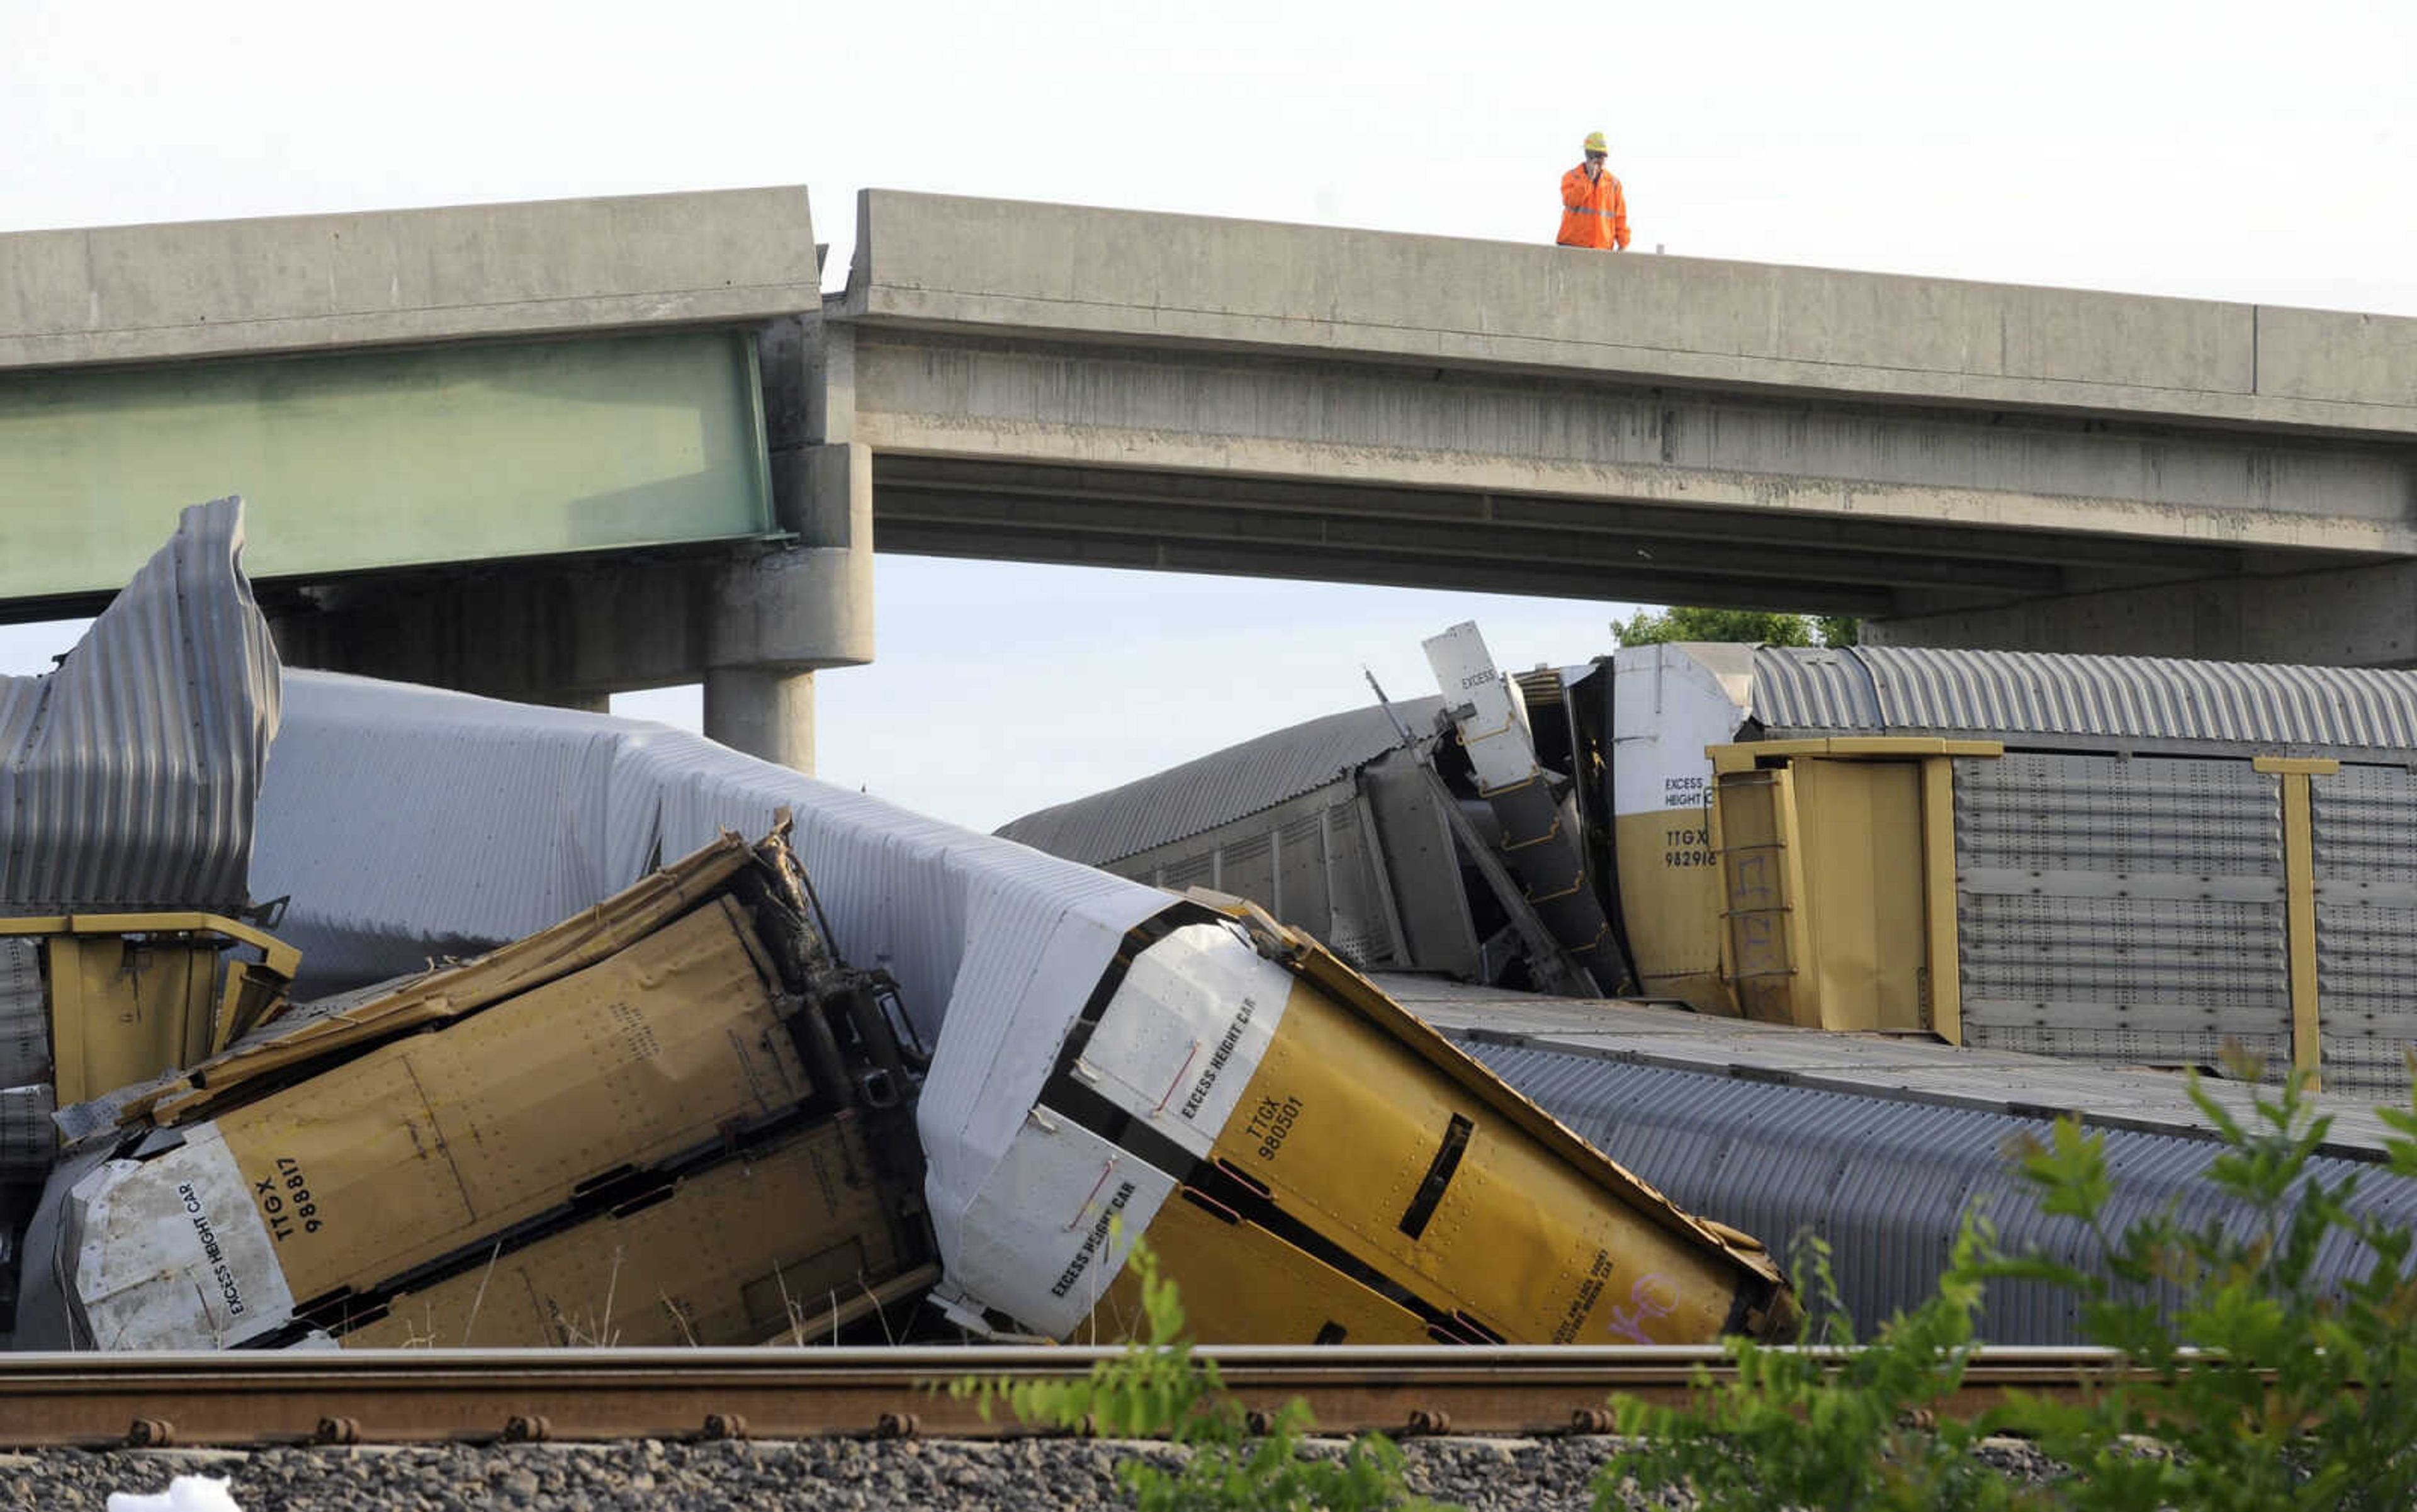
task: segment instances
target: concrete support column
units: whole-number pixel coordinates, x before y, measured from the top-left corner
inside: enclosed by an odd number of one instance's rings
[[[863,445],[813,444],[775,457],[776,494],[783,500],[783,518],[800,543],[729,564],[717,575],[713,610],[707,621],[707,667],[705,677],[705,734],[718,742],[811,775],[813,771],[813,670],[866,663],[873,658],[873,575],[870,454]]]
[[[814,769],[813,672],[758,667],[731,667],[708,669],[704,681],[704,733],[710,740],[753,756],[812,775]]]

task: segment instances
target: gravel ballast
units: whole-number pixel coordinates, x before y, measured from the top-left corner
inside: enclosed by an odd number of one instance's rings
[[[1114,1468],[1127,1455],[1170,1456],[1165,1446],[1060,1439],[1002,1441],[819,1441],[277,1449],[244,1453],[200,1450],[53,1451],[0,1456],[0,1508],[102,1512],[110,1491],[160,1492],[178,1474],[224,1475],[242,1512],[446,1512],[486,1508],[613,1512],[622,1509],[872,1509],[888,1507],[1041,1509],[1124,1507]],[[1404,1443],[1409,1490],[1480,1512],[1578,1512],[1590,1507],[1592,1475],[1619,1441],[1588,1437],[1545,1440],[1423,1439]],[[2014,1475],[2035,1478],[2045,1466],[2017,1444],[1990,1456]]]
[[[198,1451],[56,1451],[0,1457],[0,1507],[101,1511],[111,1490],[159,1492],[177,1474],[225,1476],[243,1512],[449,1512],[453,1509],[529,1507],[578,1512],[702,1508],[1106,1508],[1129,1505],[1117,1488],[1114,1466],[1128,1454],[1167,1455],[1163,1445],[1027,1439],[1009,1441],[821,1441],[695,1443],[661,1443],[422,1448],[279,1449],[246,1453]],[[1609,1439],[1523,1441],[1452,1439],[1406,1443],[1412,1490],[1473,1508],[1555,1512],[1589,1507],[1592,1471],[1617,1445]]]

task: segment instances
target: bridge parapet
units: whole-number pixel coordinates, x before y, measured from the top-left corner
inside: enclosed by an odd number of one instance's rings
[[[750,324],[819,308],[819,276],[805,190],[783,188],[0,234],[0,369],[138,362],[460,341],[591,335],[616,330]]]
[[[1202,217],[866,190],[845,313],[863,325],[1349,358],[1897,402],[1998,407],[2417,436],[2417,319],[2059,288],[1572,249]]]

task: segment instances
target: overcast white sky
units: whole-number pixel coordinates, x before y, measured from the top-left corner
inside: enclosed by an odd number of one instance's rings
[[[2040,0],[2019,7],[1736,1],[1721,5],[1051,4],[502,3],[378,5],[0,2],[0,230],[786,183],[807,183],[834,280],[844,273],[859,187],[927,189],[1540,242],[1554,232],[1557,181],[1588,130],[1608,132],[1640,250],[2417,314],[2417,7],[2407,2],[2163,5]],[[1605,621],[1625,606],[880,557],[877,664],[820,678],[820,772],[980,828],[1363,697],[1363,661],[1401,695],[1428,692],[1419,636],[1473,616],[1505,664],[1577,661],[1608,647]],[[38,670],[72,628],[0,631],[0,670]],[[693,724],[693,690],[619,699],[622,710]]]

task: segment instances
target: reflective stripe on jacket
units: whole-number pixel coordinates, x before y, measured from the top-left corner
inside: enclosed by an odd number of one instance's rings
[[[1563,212],[1557,242],[1561,245],[1604,249],[1625,249],[1630,243],[1630,230],[1622,188],[1618,178],[1605,169],[1598,179],[1590,178],[1583,165],[1565,173],[1561,184]]]

